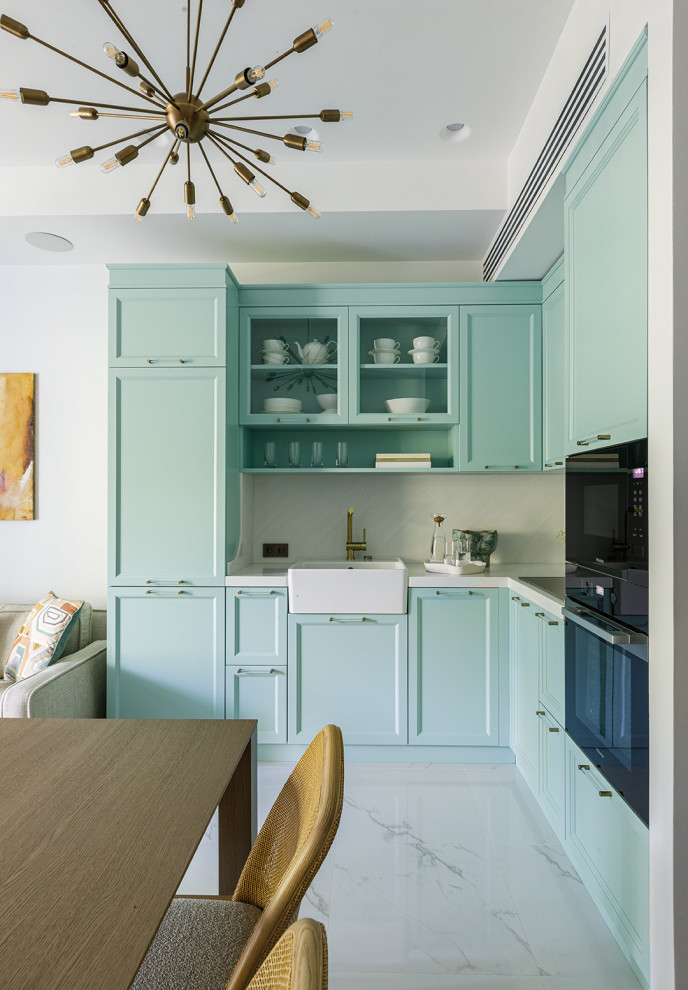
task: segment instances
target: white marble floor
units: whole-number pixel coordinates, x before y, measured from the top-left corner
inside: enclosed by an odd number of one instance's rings
[[[637,990],[640,986],[515,766],[457,765],[346,765],[345,804],[338,835],[303,904],[301,915],[323,920],[328,932],[331,990]],[[216,828],[211,826],[179,890],[184,893],[216,893]],[[286,764],[259,765],[259,822],[263,819],[292,767]]]

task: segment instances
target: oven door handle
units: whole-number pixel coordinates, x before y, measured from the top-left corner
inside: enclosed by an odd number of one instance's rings
[[[645,641],[645,637],[634,636],[627,632],[618,631],[614,633],[606,631],[587,619],[583,618],[581,612],[573,612],[565,608],[561,610],[565,618],[580,626],[597,637],[612,645],[629,645],[643,641]],[[583,613],[589,615],[592,613]]]

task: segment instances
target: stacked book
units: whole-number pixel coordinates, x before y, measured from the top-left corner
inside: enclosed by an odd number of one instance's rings
[[[406,468],[420,468],[431,469],[431,458],[430,453],[377,453],[375,466],[378,468],[397,469]]]

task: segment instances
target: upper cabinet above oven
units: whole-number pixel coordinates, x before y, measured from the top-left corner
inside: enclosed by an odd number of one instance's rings
[[[568,426],[567,453],[629,441],[647,436],[647,58],[644,40],[636,55],[618,79],[567,166],[565,207],[568,394]]]

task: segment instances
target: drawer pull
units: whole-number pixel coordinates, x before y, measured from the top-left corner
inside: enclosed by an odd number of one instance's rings
[[[184,364],[186,360],[179,358],[178,361],[180,364]]]
[[[546,712],[543,710],[537,710],[535,714],[541,717],[545,717],[546,716]]]
[[[266,671],[260,670],[245,670],[239,667],[235,672],[237,676],[270,676],[279,673],[276,669],[272,668]]]
[[[557,727],[550,727],[549,726],[548,731],[553,733],[557,733],[561,730]]]
[[[514,601],[520,601],[520,598],[517,596],[512,596],[511,600]]]
[[[359,621],[363,623],[366,621],[366,617],[362,617],[360,620],[356,619],[342,619],[330,617],[328,622],[351,623],[358,623]]]
[[[547,624],[551,626],[558,626],[559,624],[559,622],[557,621],[549,620]]]
[[[530,603],[528,602],[521,602],[521,607],[530,607]]]
[[[186,593],[182,590],[180,590],[175,593],[173,592],[168,593],[162,592],[158,592],[148,589],[147,589],[145,593],[147,595],[156,595],[160,597],[172,597],[173,595],[180,596]]]
[[[237,591],[237,595],[244,595],[250,597],[265,597],[274,596],[276,592],[273,589],[268,592],[259,592],[261,591],[253,592],[248,592],[240,589]]]
[[[152,579],[147,579],[145,582],[146,585],[154,585],[152,584],[161,585],[175,585],[173,584],[181,585],[186,582],[182,579],[175,581],[159,581]]]
[[[462,591],[462,589],[446,589],[446,591],[436,590],[436,595],[439,596],[443,594],[450,593],[456,593],[456,591]],[[467,590],[467,594],[471,596],[475,593],[471,590]]]
[[[543,612],[536,612],[535,615],[537,617],[544,617],[545,613]]]
[[[581,771],[589,771],[590,769],[590,765],[578,765],[578,770]]]
[[[563,466],[563,461],[555,461],[555,465],[558,466]]]
[[[599,792],[599,796],[602,797],[607,797],[611,798],[613,796],[613,792],[608,790],[602,790],[600,791]]]

